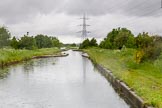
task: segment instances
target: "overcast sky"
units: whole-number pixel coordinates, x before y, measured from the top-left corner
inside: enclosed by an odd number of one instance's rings
[[[143,32],[145,31],[151,34],[157,34],[162,35],[162,17],[161,0],[0,0],[0,26],[6,26],[9,30],[13,36],[20,37],[28,32],[32,35],[40,34],[44,34],[58,37],[61,41],[66,43],[81,42],[81,34],[75,33],[81,30],[81,26],[76,26],[83,22],[78,18],[82,17],[85,11],[90,19],[86,22],[90,25],[87,29],[92,32],[87,37],[94,37],[100,40],[106,37],[107,33],[114,28],[121,27],[126,27],[130,29],[136,36],[139,32]]]

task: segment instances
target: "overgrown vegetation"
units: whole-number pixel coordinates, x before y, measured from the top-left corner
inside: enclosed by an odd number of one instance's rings
[[[100,43],[100,47],[102,48],[111,49],[120,49],[124,46],[126,46],[128,48],[134,48],[135,46],[135,40],[134,36],[131,32],[131,31],[125,28],[117,28],[119,29],[114,29],[109,33],[108,34],[106,38]]]
[[[16,39],[14,36],[12,39],[10,38],[11,36],[8,30],[4,27],[0,27],[0,67],[2,67],[6,65],[21,61],[30,59],[34,56],[37,56],[49,54],[55,54],[59,52],[59,47],[61,47],[62,43],[55,37],[44,35],[41,34],[34,37],[35,36],[31,36],[25,35],[19,39]],[[11,49],[11,47],[13,48],[15,49]]]
[[[57,48],[44,48],[44,49],[28,50],[22,50],[6,49],[1,49],[0,52],[0,66],[2,67],[9,64],[15,63],[21,61],[30,59],[35,56],[49,55],[52,54],[57,54],[61,51]]]
[[[135,62],[134,52],[135,54],[137,50],[135,49],[131,49],[127,48],[120,50],[103,49],[99,48],[90,48],[85,50],[95,62],[102,65],[113,72],[113,73],[116,77],[124,82],[141,97],[143,98],[147,105],[148,104],[158,108],[162,108],[162,55],[159,56],[156,60],[148,62],[148,61],[143,62],[139,64]]]
[[[0,48],[4,48],[2,47],[9,45],[9,40],[11,36],[8,30],[4,27],[0,27]]]
[[[13,48],[16,49],[26,49],[30,50],[35,49],[46,48],[57,47],[61,47],[62,45],[62,44],[56,37],[50,36],[45,35],[41,34],[35,36],[31,36],[25,35],[19,39],[16,39],[16,37],[13,37],[11,40],[11,36],[8,30],[6,30],[8,29],[4,27],[0,27],[0,48],[3,48],[8,46]]]
[[[87,47],[83,47],[85,51],[89,54],[92,60],[96,63],[100,64],[109,69],[110,69],[117,78],[123,81],[133,90],[141,97],[144,99],[145,103],[153,106],[158,108],[162,108],[162,52],[162,37],[155,35],[157,36],[152,36],[145,32],[141,33],[140,33],[136,36],[133,35],[131,31],[125,28],[116,28],[118,29],[113,29],[107,36],[99,45],[99,47],[92,47],[87,43],[90,43],[89,40],[85,40],[82,44],[86,46]]]
[[[134,53],[136,62],[139,63],[150,60],[151,61],[155,60],[160,56],[162,49],[162,37],[158,36],[151,36],[147,33],[143,32],[144,33],[139,33],[137,37],[134,36],[131,31],[126,28],[116,28],[118,29],[113,29],[110,33],[109,32],[107,36],[98,46],[96,39],[93,38],[92,40],[87,39],[83,41],[84,42],[80,45],[80,49],[85,49],[91,47],[95,47],[99,46],[101,48],[106,49],[110,49],[114,50],[118,49],[121,50],[123,48],[131,48],[136,49],[136,52]]]
[[[90,41],[87,37],[87,39],[83,41],[79,48],[82,49],[84,49],[90,47],[97,47],[98,46],[97,42],[95,38],[92,38]]]
[[[136,42],[136,46],[138,49],[138,51],[136,53],[136,59],[137,63],[143,62],[144,61],[151,60],[151,61],[155,60],[160,56],[162,49],[162,37],[158,36],[149,36],[148,33],[143,32],[145,33],[141,34],[140,34],[135,38]]]

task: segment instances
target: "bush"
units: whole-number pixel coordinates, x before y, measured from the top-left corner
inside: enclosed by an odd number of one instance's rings
[[[135,55],[135,56],[136,63],[141,63],[143,61],[144,55],[144,51],[142,50],[138,50]]]
[[[82,42],[79,48],[82,49],[84,49],[90,47],[97,47],[98,46],[97,42],[95,38],[90,39],[92,40],[87,39]]]
[[[109,33],[108,34],[106,38],[100,43],[100,47],[102,48],[111,49],[120,49],[124,46],[128,47],[129,48],[134,48],[135,44],[134,36],[131,32],[131,31],[125,28],[117,28],[119,29],[114,29]]]
[[[149,47],[146,49],[145,49],[144,53],[145,51],[144,59],[148,59],[153,60],[157,59],[160,55],[161,53],[161,48],[156,46],[154,47]]]
[[[149,37],[149,34],[144,32],[141,34],[140,32],[138,35],[135,39],[136,47],[138,48],[142,48],[140,49],[145,48],[152,46],[153,44],[153,39],[150,35]]]

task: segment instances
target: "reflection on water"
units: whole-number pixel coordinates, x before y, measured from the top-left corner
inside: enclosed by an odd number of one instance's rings
[[[0,79],[6,78],[9,73],[9,69],[7,68],[0,68]]]
[[[80,52],[68,51],[69,56],[61,58],[53,58],[37,59],[22,63],[22,64],[11,66],[8,71],[10,74],[4,79],[0,79],[0,108],[130,108],[114,91],[110,85],[103,76],[100,75],[88,59],[82,57]]]
[[[86,81],[86,61],[87,59],[83,57],[82,59],[83,67],[83,83],[87,82]]]
[[[23,69],[25,73],[31,72],[29,73],[34,72],[34,61],[32,59],[31,61],[25,62],[23,65]]]

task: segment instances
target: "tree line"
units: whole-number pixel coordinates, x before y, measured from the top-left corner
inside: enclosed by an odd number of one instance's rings
[[[113,30],[107,34],[106,38],[103,39],[100,43],[101,44],[97,44],[97,42],[93,37],[93,42],[88,39],[85,40],[81,43],[80,48],[85,48],[97,46],[101,48],[108,49],[117,49],[121,50],[123,47],[136,49],[137,51],[135,55],[136,55],[136,58],[137,62],[141,62],[149,59],[150,60],[154,60],[158,57],[160,56],[162,49],[162,37],[156,35],[154,36],[149,35],[147,32],[140,33],[136,36],[129,30],[126,28],[118,28]]]
[[[4,27],[0,27],[0,48],[5,48],[3,47],[9,46],[15,49],[30,49],[28,50],[35,49],[46,48],[57,47],[61,47],[62,43],[55,37],[45,35],[41,34],[39,34],[35,36],[31,36],[25,35],[19,39],[16,39],[16,37],[11,38],[11,35],[9,31]]]

